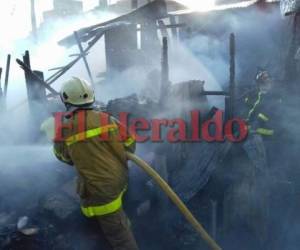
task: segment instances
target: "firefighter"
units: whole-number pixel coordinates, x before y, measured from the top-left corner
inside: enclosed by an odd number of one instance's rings
[[[264,144],[264,140],[272,137],[275,133],[273,127],[274,122],[272,121],[271,116],[273,117],[272,108],[271,106],[273,101],[272,96],[271,90],[273,86],[273,82],[269,74],[266,70],[259,69],[255,77],[255,88],[247,93],[244,97],[244,105],[241,105],[244,107],[242,116],[248,124],[249,135],[243,146],[248,155],[250,159],[253,163],[258,171],[262,172],[266,172],[267,166],[267,161],[266,150]]]
[[[259,70],[255,78],[256,87],[254,91],[245,97],[245,102],[248,111],[245,118],[249,125],[250,132],[258,134],[264,136],[274,136],[274,129],[270,128],[268,124],[271,119],[267,113],[271,111],[268,105],[268,101],[269,93],[272,87],[272,80],[269,74],[266,70]]]
[[[126,151],[134,152],[135,148],[135,142],[133,138],[129,136],[126,140],[120,140],[118,134],[118,129],[120,125],[117,120],[105,113],[96,110],[93,107],[95,100],[94,92],[91,86],[83,80],[78,78],[73,78],[63,84],[60,95],[62,101],[65,105],[69,115],[63,117],[63,124],[72,123],[72,129],[63,129],[64,141],[54,141],[54,153],[58,159],[68,164],[75,166],[78,176],[77,191],[81,199],[81,209],[83,214],[87,217],[97,220],[106,238],[114,250],[136,250],[138,247],[129,225],[129,221],[122,208],[122,197],[126,189],[128,181],[128,171],[126,155]],[[85,119],[85,131],[79,133],[79,116],[80,112],[84,113]],[[99,137],[102,133],[106,133],[110,136],[108,140],[100,140]],[[102,124],[100,117],[108,117],[109,124]]]
[[[243,143],[243,147],[247,155],[254,167],[252,171],[254,179],[248,179],[251,188],[249,191],[249,212],[259,220],[260,225],[253,225],[254,229],[257,234],[258,243],[262,249],[267,249],[267,240],[269,236],[270,210],[270,187],[271,179],[266,150],[265,141],[273,137],[275,132],[272,126],[272,114],[271,99],[272,95],[271,90],[273,86],[273,82],[267,70],[259,69],[255,77],[255,89],[248,94],[244,99],[245,104],[244,117],[248,125],[249,134],[247,140]]]

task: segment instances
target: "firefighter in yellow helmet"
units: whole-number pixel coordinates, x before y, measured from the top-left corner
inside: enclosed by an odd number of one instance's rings
[[[133,152],[135,149],[135,140],[130,136],[123,141],[120,141],[118,134],[119,123],[112,117],[105,113],[97,111],[92,107],[95,100],[94,92],[91,86],[83,80],[78,78],[73,78],[62,85],[61,98],[67,109],[71,113],[63,118],[63,123],[72,123],[72,129],[64,129],[63,132],[64,141],[54,143],[54,151],[57,158],[66,163],[75,166],[78,174],[78,184],[77,191],[81,199],[81,208],[82,212],[86,217],[93,218],[97,220],[105,236],[114,250],[134,250],[139,249],[129,226],[129,221],[122,208],[122,197],[126,189],[128,182],[128,171],[126,155],[126,150]],[[79,121],[78,114],[83,111],[85,115],[85,131],[78,133]],[[101,124],[100,115],[108,116],[109,124]],[[109,135],[109,140],[99,140],[99,136],[106,131]]]
[[[248,125],[249,132],[248,137],[243,144],[243,148],[254,168],[248,170],[249,174],[243,176],[242,178],[246,178],[242,185],[249,185],[249,198],[245,203],[248,208],[247,213],[255,214],[256,217],[259,218],[259,224],[253,224],[250,220],[247,226],[256,233],[257,241],[261,249],[266,249],[266,244],[270,231],[270,183],[272,182],[272,178],[270,174],[270,166],[269,166],[265,142],[272,139],[275,135],[274,124],[272,120],[272,103],[271,99],[273,94],[272,89],[273,85],[273,81],[268,71],[259,68],[254,80],[255,88],[247,94],[244,100],[244,110],[243,115]]]

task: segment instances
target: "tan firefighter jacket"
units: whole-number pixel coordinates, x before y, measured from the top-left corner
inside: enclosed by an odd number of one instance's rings
[[[75,166],[79,176],[78,181],[77,191],[81,198],[82,202],[82,212],[88,217],[104,215],[114,212],[121,208],[122,204],[122,196],[127,186],[128,180],[128,171],[126,155],[126,149],[134,153],[135,147],[135,140],[131,136],[121,139],[119,135],[120,126],[124,126],[120,124],[108,114],[90,109],[91,110],[78,110],[69,116],[63,118],[63,125],[72,124],[72,129],[63,129],[60,126],[55,129],[62,129],[63,140],[54,142],[54,152],[57,158],[64,162]],[[100,117],[105,117],[105,123]],[[85,125],[83,130],[83,122]]]

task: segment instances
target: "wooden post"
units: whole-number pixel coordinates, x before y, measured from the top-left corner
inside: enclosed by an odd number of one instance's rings
[[[226,116],[226,120],[232,119],[234,115],[235,95],[235,37],[233,33],[231,34],[230,35],[230,43],[229,47],[230,55],[230,64],[229,71],[230,75],[229,84],[229,96],[225,98],[225,106]]]
[[[169,83],[169,71],[168,52],[168,41],[166,37],[163,37],[162,57],[161,66],[161,79],[160,98],[160,103],[163,104],[168,91]]]
[[[30,74],[29,76],[28,72],[24,71],[25,75],[26,86],[28,99],[30,102],[31,97],[30,86]],[[31,69],[30,60],[30,55],[28,50],[26,51],[25,52],[25,53],[23,57],[23,61],[26,66],[30,69]]]
[[[4,94],[5,98],[7,96],[7,92],[9,79],[10,68],[11,56],[9,53],[7,57],[6,70],[5,77],[4,90]]]
[[[86,55],[82,46],[81,41],[77,32],[75,30],[74,35],[75,39],[76,39],[79,50],[83,60],[88,74],[92,85],[94,86],[95,84],[91,71],[86,58]]]

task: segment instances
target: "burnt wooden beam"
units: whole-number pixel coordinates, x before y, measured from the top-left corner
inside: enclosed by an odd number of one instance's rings
[[[28,65],[24,62],[19,59],[16,59],[16,61],[24,71],[27,76],[28,81],[32,79],[33,79],[44,86],[45,88],[53,94],[55,95],[59,95],[59,93],[48,84],[35,73],[34,73]],[[28,63],[27,59],[26,60]]]
[[[168,90],[169,84],[169,70],[168,51],[168,41],[166,37],[163,37],[162,57],[161,66],[161,79],[160,98],[160,103],[163,104],[164,102],[164,98],[166,98]]]
[[[9,80],[10,66],[11,60],[11,56],[9,53],[7,57],[6,68],[5,76],[4,89],[4,95],[6,98],[7,94]]]
[[[23,62],[21,60],[19,61],[23,63],[23,67],[22,68],[24,71],[25,79],[27,94],[29,100],[30,98],[30,89],[29,91],[30,87],[30,74],[27,72],[31,71],[31,68],[30,55],[28,50],[26,50],[24,55],[23,58]],[[17,62],[18,64],[18,60],[17,58]],[[20,64],[19,64],[20,66],[22,65]]]
[[[92,85],[94,86],[95,84],[90,68],[88,64],[87,57],[86,59],[86,54],[82,46],[78,33],[75,30],[74,35],[75,39],[77,43],[80,53],[80,55],[83,60],[89,77]]]

